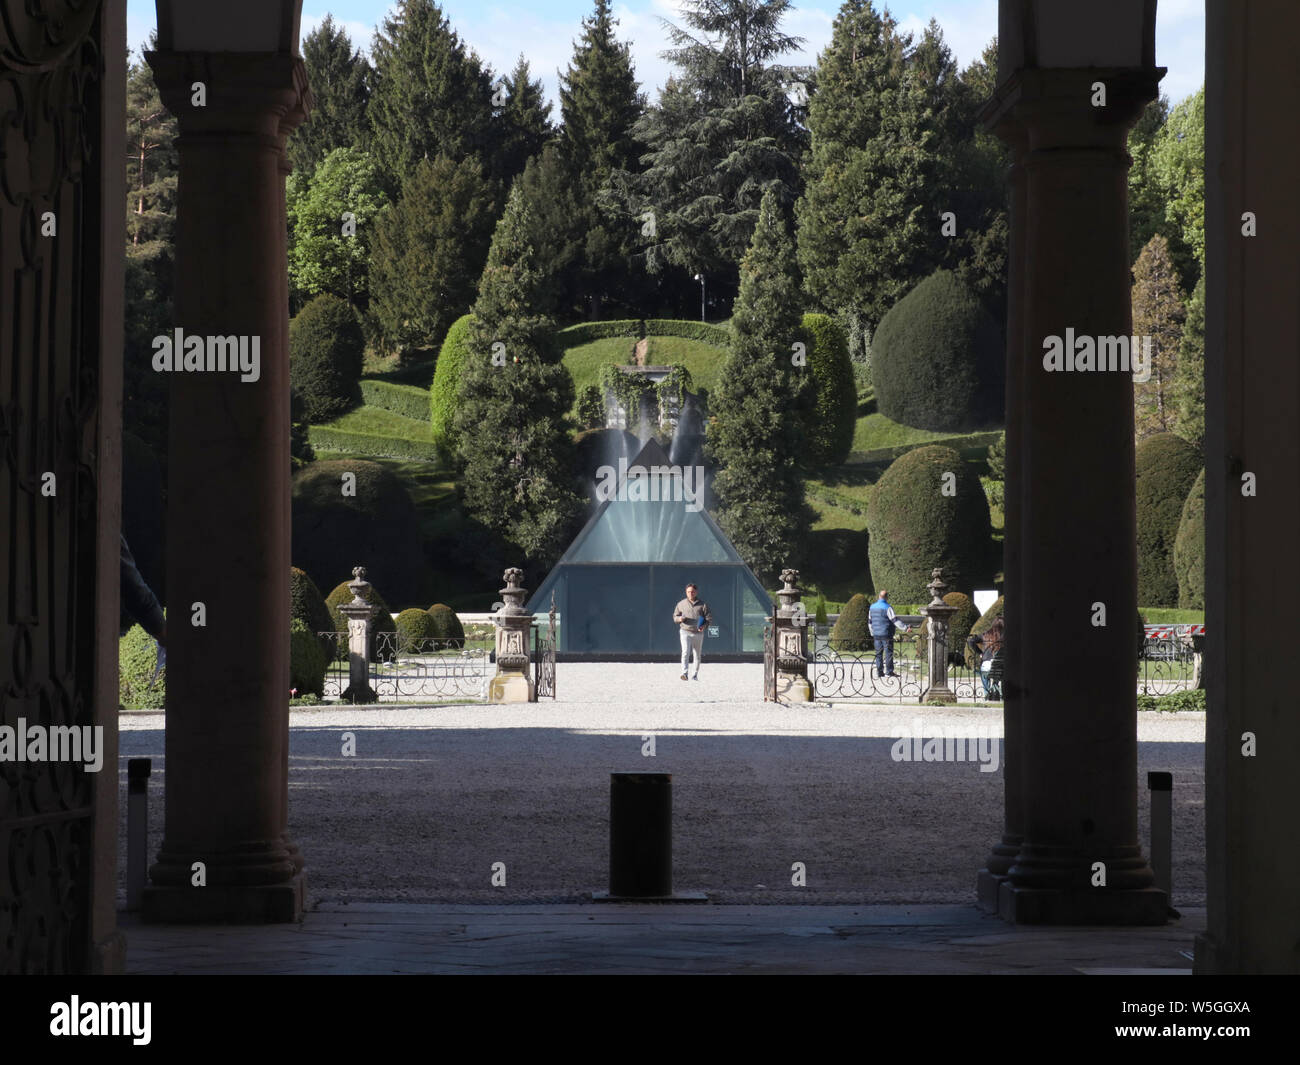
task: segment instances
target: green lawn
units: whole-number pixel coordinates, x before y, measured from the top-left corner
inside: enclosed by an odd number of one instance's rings
[[[365,405],[327,423],[323,423],[323,427],[350,432],[393,437],[427,443],[432,443],[432,427],[430,422],[406,417],[376,406]]]
[[[598,384],[599,373],[604,366],[613,363],[622,365],[632,363],[636,339],[628,337],[616,337],[600,339],[568,349],[563,356],[563,363],[569,371],[574,383],[575,395],[579,395],[585,386]]]
[[[647,365],[664,365],[680,363],[686,367],[692,378],[692,391],[698,391],[702,388],[712,392],[727,353],[725,349],[699,341],[675,336],[653,336],[649,338]]]
[[[866,452],[878,449],[913,444],[920,444],[943,440],[959,435],[948,432],[937,432],[909,427],[894,422],[878,412],[873,412],[858,418],[855,428],[852,450],[856,452]]]

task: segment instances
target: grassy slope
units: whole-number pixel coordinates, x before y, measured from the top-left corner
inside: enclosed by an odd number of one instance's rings
[[[580,394],[585,386],[598,384],[598,377],[602,367],[610,363],[627,364],[632,361],[635,339],[622,337],[600,339],[568,349],[562,358],[573,379],[575,395]]]
[[[323,425],[327,427],[352,432],[394,437],[428,443],[432,442],[432,423],[406,417],[378,407],[364,405]]]

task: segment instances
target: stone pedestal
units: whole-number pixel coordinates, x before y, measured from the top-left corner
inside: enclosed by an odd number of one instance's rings
[[[513,703],[533,701],[535,692],[530,670],[529,640],[533,617],[522,605],[528,592],[521,585],[523,570],[513,567],[506,570],[504,576],[506,587],[498,591],[504,603],[494,617],[497,673],[488,684],[488,701],[492,703]]]
[[[919,702],[924,705],[956,704],[956,695],[947,685],[947,675],[949,647],[948,642],[950,621],[957,609],[944,603],[942,597],[946,585],[942,579],[942,570],[936,567],[932,572],[932,580],[927,587],[932,596],[931,602],[920,611],[928,620],[927,654],[928,662],[928,684],[919,697]]]
[[[776,693],[779,700],[789,702],[811,702],[813,697],[812,687],[807,678],[808,665],[807,615],[801,604],[797,602],[802,593],[796,586],[799,574],[797,570],[787,569],[781,572],[783,587],[776,593],[780,603],[773,619],[776,630]]]
[[[302,910],[301,858],[287,834],[289,654],[289,409],[283,159],[286,135],[302,120],[310,101],[302,60],[289,54],[148,52],[162,100],[179,122],[175,315],[165,334],[174,344],[177,330],[203,351],[176,351],[181,370],[162,370],[170,391],[167,590],[168,624],[165,831],[143,904],[146,920],[293,920]],[[248,362],[257,351],[256,372],[229,369],[232,353],[242,349]],[[195,82],[205,86],[203,106],[194,105]],[[198,886],[198,862],[207,886]]]
[[[369,582],[364,580],[365,572],[364,567],[354,567],[354,580],[347,585],[353,595],[353,601],[338,607],[339,611],[348,621],[349,685],[341,694],[341,702],[357,704],[375,703],[379,698],[369,682],[370,673],[369,668],[372,647],[371,638],[374,617],[378,609],[367,601],[366,595],[370,587]]]

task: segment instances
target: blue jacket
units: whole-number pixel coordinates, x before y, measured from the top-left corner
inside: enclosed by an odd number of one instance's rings
[[[886,601],[877,599],[869,609],[870,630],[873,637],[880,638],[888,638],[894,636],[895,626],[895,616],[891,606]]]

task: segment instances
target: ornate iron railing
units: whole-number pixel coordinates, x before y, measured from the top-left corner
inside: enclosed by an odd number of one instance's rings
[[[407,637],[393,632],[373,633],[368,676],[370,685],[380,701],[409,701],[423,699],[482,699],[486,697],[488,683],[495,671],[492,640],[470,638],[456,639]],[[326,632],[319,635],[334,648],[325,678],[324,695],[325,699],[339,699],[350,683],[347,634]]]
[[[533,701],[543,698],[556,698],[556,657],[557,643],[555,597],[553,591],[546,626],[537,625],[534,629],[534,692]]]
[[[896,634],[893,640],[893,672],[899,676],[890,676],[885,657],[878,663],[875,649],[837,643],[831,639],[829,626],[809,622],[809,679],[817,699],[845,700],[852,699],[890,699],[917,701],[928,686],[927,638],[915,632]],[[966,665],[964,649],[948,653],[947,686],[959,701],[986,701],[1000,698],[998,687],[993,683],[987,691],[979,669]]]

